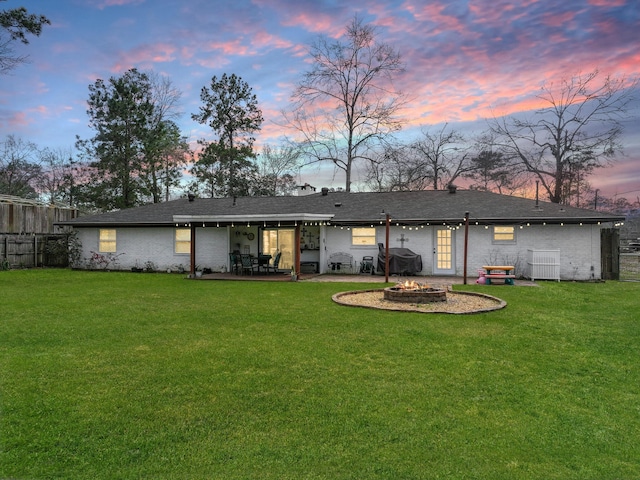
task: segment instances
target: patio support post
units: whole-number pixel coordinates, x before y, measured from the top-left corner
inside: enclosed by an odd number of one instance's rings
[[[388,283],[389,281],[389,247],[390,225],[390,215],[386,212],[386,221],[385,244],[385,282]]]
[[[469,212],[465,212],[465,226],[464,249],[464,267],[463,284],[466,285],[467,283],[467,273],[468,251],[468,244],[469,222]]]
[[[301,265],[301,252],[300,229],[300,225],[296,223],[295,230],[295,250],[294,265],[295,271],[299,276]]]
[[[195,277],[196,261],[196,229],[195,224],[191,224],[190,238],[190,274]]]

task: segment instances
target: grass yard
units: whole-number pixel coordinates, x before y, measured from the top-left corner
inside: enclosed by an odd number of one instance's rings
[[[593,284],[544,282],[538,287],[459,286],[455,288],[494,293],[508,302],[506,310],[467,316],[393,312],[344,307],[331,302],[333,292],[377,287],[381,284],[187,281],[178,275],[36,270],[0,272],[0,478],[29,479],[480,479],[640,479],[640,283],[615,282]]]

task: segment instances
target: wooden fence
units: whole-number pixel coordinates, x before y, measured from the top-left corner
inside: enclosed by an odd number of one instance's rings
[[[620,253],[620,281],[640,281],[640,253],[634,252],[636,253]]]
[[[35,234],[58,233],[58,229],[53,225],[57,222],[69,220],[78,217],[78,210],[71,208],[48,205],[15,197],[0,195],[0,233],[13,234]]]
[[[18,235],[2,234],[0,237],[0,263],[4,269],[11,268],[29,268],[45,266],[50,267],[68,267],[68,234],[46,234]]]

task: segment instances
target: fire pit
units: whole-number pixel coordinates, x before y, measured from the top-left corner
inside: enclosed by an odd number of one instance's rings
[[[405,281],[404,283],[399,283],[392,287],[388,287],[384,289],[384,299],[395,302],[410,303],[418,303],[445,302],[447,299],[445,289],[437,288],[433,288],[427,285],[414,282]]]

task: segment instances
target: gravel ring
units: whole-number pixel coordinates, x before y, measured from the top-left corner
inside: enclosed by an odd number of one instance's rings
[[[421,304],[393,302],[384,299],[384,289],[375,289],[371,290],[350,291],[337,293],[332,296],[332,300],[340,305],[397,311],[406,311],[428,313],[469,314],[487,312],[501,309],[506,307],[507,303],[501,299],[490,295],[475,292],[453,291],[447,288],[447,301]]]

